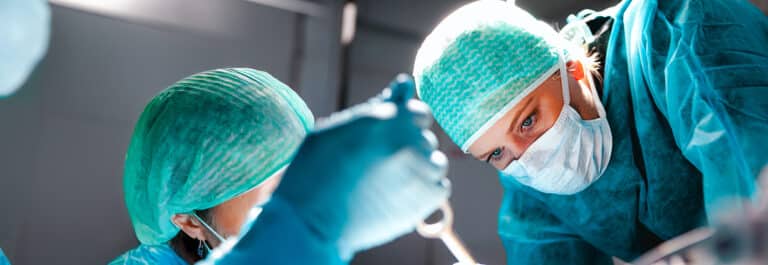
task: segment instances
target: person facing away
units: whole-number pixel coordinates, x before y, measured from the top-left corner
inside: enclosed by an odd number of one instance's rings
[[[109,264],[192,264],[204,258],[227,238],[238,235],[243,227],[248,227],[261,210],[259,206],[267,202],[296,150],[314,123],[313,115],[299,96],[287,86],[267,73],[247,68],[229,68],[212,70],[192,75],[181,80],[162,91],[149,102],[137,122],[126,156],[124,183],[125,200],[136,236],[141,244],[114,260]]]

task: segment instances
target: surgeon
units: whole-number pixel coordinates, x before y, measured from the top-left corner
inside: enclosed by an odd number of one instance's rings
[[[768,45],[768,18],[748,2],[737,0],[666,1],[628,0],[602,12],[582,12],[570,20],[560,33],[513,4],[492,0],[469,3],[446,17],[423,42],[415,58],[414,71],[419,97],[431,107],[436,121],[463,151],[497,169],[505,192],[498,218],[498,231],[507,252],[508,264],[612,264],[612,256],[629,262],[653,246],[713,220],[718,205],[730,198],[756,198],[756,175],[768,160]]]
[[[162,91],[149,102],[137,122],[126,156],[124,179],[125,200],[135,233],[141,245],[114,260],[109,264],[192,264],[206,257],[211,249],[218,247],[225,239],[239,234],[242,227],[247,226],[261,210],[260,206],[267,202],[296,150],[314,123],[313,115],[299,96],[288,87],[267,73],[247,68],[215,69],[186,77]]]

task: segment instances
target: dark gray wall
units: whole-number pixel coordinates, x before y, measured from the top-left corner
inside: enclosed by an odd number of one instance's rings
[[[182,77],[204,70],[221,67],[244,66],[265,70],[297,89],[318,118],[336,110],[339,84],[339,0],[318,1],[330,10],[326,18],[313,18],[237,0],[217,1],[215,7],[207,0],[165,0],[158,10],[143,6],[138,21],[117,19],[54,6],[50,51],[28,83],[15,95],[0,102],[0,245],[14,264],[103,264],[137,244],[122,200],[122,163],[133,125],[144,105],[154,94]],[[397,72],[411,72],[413,58],[421,41],[443,16],[467,1],[449,0],[359,0],[358,34],[349,54],[349,92],[343,97],[351,104],[359,103],[379,92]],[[493,169],[463,155],[435,125],[443,149],[451,159],[450,177],[454,188],[451,200],[456,214],[455,228],[479,261],[485,264],[504,264],[504,253],[496,233],[496,214],[502,192]],[[453,259],[441,243],[411,234],[386,245],[358,255],[353,264],[453,264]],[[570,12],[586,7],[598,9],[613,1],[549,1],[519,0],[519,4],[548,21],[560,21]],[[153,16],[162,16],[160,20],[145,19]]]
[[[125,152],[134,124],[144,105],[158,91],[187,75],[214,68],[241,66],[266,70],[314,99],[308,101],[311,107],[327,113],[336,105],[317,94],[334,93],[335,84],[325,76],[335,77],[336,26],[334,20],[298,19],[296,14],[240,1],[220,1],[217,9],[227,17],[218,20],[216,27],[228,28],[224,35],[197,28],[178,28],[161,24],[138,24],[55,6],[52,10],[52,34],[49,52],[28,83],[16,95],[0,101],[0,175],[0,244],[14,264],[103,264],[137,244],[123,203],[122,166]],[[312,38],[313,46],[297,41],[297,31]],[[201,12],[199,16],[214,16],[218,14]],[[302,78],[313,80],[302,83]]]

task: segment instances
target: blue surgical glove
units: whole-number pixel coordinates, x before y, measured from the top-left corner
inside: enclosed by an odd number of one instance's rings
[[[415,92],[414,83],[408,75],[399,75],[379,97],[320,121],[318,130],[308,136],[285,174],[281,184],[274,194],[295,208],[300,217],[321,240],[335,242],[343,259],[350,259],[355,252],[386,243],[413,230],[416,224],[438,208],[449,197],[449,184],[446,178],[447,160],[443,154],[436,150],[436,138],[428,129],[431,123],[429,108],[423,103],[412,98]]]

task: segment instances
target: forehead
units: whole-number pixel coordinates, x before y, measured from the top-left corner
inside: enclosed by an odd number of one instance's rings
[[[507,141],[507,132],[511,124],[515,118],[514,114],[522,108],[524,104],[530,100],[526,98],[526,99],[521,100],[520,104],[517,105],[511,109],[505,114],[470,146],[468,151],[474,156],[478,158],[486,152],[490,151]]]

